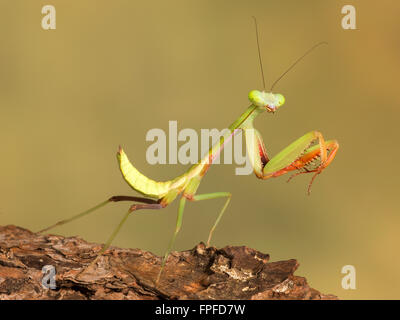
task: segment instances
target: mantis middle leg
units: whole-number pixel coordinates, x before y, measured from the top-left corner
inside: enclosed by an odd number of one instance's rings
[[[231,193],[227,192],[214,192],[216,193],[211,193],[192,196],[189,200],[192,201],[197,201],[227,197],[227,199],[214,224],[210,231],[209,236],[207,242],[207,246],[208,248],[213,233],[218,224],[222,217],[230,201],[231,197]],[[175,242],[177,234],[178,234],[181,228],[182,224],[184,208],[186,203],[187,198],[182,195],[179,205],[176,225],[174,233],[171,239],[167,250],[164,256],[161,264],[161,268],[157,277],[156,282],[156,286],[160,278],[162,272],[165,266],[166,261]]]
[[[218,215],[216,220],[209,233],[208,239],[207,242],[207,246],[208,248],[213,234],[213,233],[221,219],[231,199],[231,193],[227,192],[216,192],[214,193],[209,193],[205,194],[195,195],[189,200],[193,201],[197,201],[213,199],[220,198],[227,198],[227,199],[223,207]]]
[[[181,197],[179,204],[176,225],[174,233],[171,239],[166,252],[165,253],[162,261],[160,270],[157,276],[155,284],[157,285],[159,281],[160,277],[165,265],[166,261],[175,242],[177,234],[178,234],[182,225],[183,214],[186,201],[186,197]]]

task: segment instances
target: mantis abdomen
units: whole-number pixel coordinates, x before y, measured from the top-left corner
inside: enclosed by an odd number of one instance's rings
[[[119,163],[121,172],[124,178],[129,185],[135,190],[147,196],[159,199],[163,197],[167,194],[170,189],[173,180],[162,182],[155,181],[147,177],[141,173],[132,165],[124,151],[120,148],[117,156]]]

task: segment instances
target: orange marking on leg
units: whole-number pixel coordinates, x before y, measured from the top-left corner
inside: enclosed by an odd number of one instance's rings
[[[335,140],[325,144],[325,154],[327,154],[325,161],[323,161],[321,154],[321,148],[318,148],[301,156],[301,157],[288,166],[272,174],[272,177],[277,177],[289,172],[296,170],[304,169],[305,171],[296,173],[289,177],[288,182],[293,178],[301,174],[310,173],[315,172],[308,186],[308,194],[310,194],[312,185],[317,175],[321,173],[333,160],[339,148],[339,143]],[[319,157],[321,157],[321,162],[317,168],[310,170],[305,167]]]
[[[186,198],[187,200],[192,201],[194,200],[194,195],[192,194],[183,193],[182,196]]]

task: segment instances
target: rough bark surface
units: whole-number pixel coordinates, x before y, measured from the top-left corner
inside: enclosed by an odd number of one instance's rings
[[[0,299],[231,299],[338,299],[332,295],[325,295],[308,286],[306,279],[293,274],[298,267],[298,262],[293,259],[285,261],[269,262],[269,255],[244,246],[229,246],[219,249],[212,247],[207,248],[202,242],[191,250],[171,253],[157,288],[154,283],[160,268],[161,258],[150,253],[139,249],[123,249],[112,247],[91,268],[87,267],[102,247],[98,244],[89,243],[79,238],[37,234],[25,229],[10,225],[0,228]],[[41,269],[46,265],[53,265],[56,271],[56,289],[47,289],[42,287],[43,274]]]

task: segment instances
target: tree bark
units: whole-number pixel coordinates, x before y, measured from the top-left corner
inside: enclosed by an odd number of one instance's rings
[[[190,250],[179,252],[171,252],[158,285],[154,283],[161,266],[161,258],[151,253],[137,249],[124,249],[112,247],[92,266],[88,267],[102,247],[100,244],[89,243],[77,237],[66,237],[54,235],[41,235],[19,227],[10,225],[4,227],[0,226],[0,299],[181,299],[338,299],[332,295],[325,295],[314,289],[309,287],[305,278],[293,274],[300,264],[294,259],[285,261],[269,262],[269,255],[244,246],[227,246],[221,249],[213,247],[207,248],[202,242]],[[53,266],[55,271],[55,289],[48,289],[50,282],[44,280],[42,269],[45,265]]]

